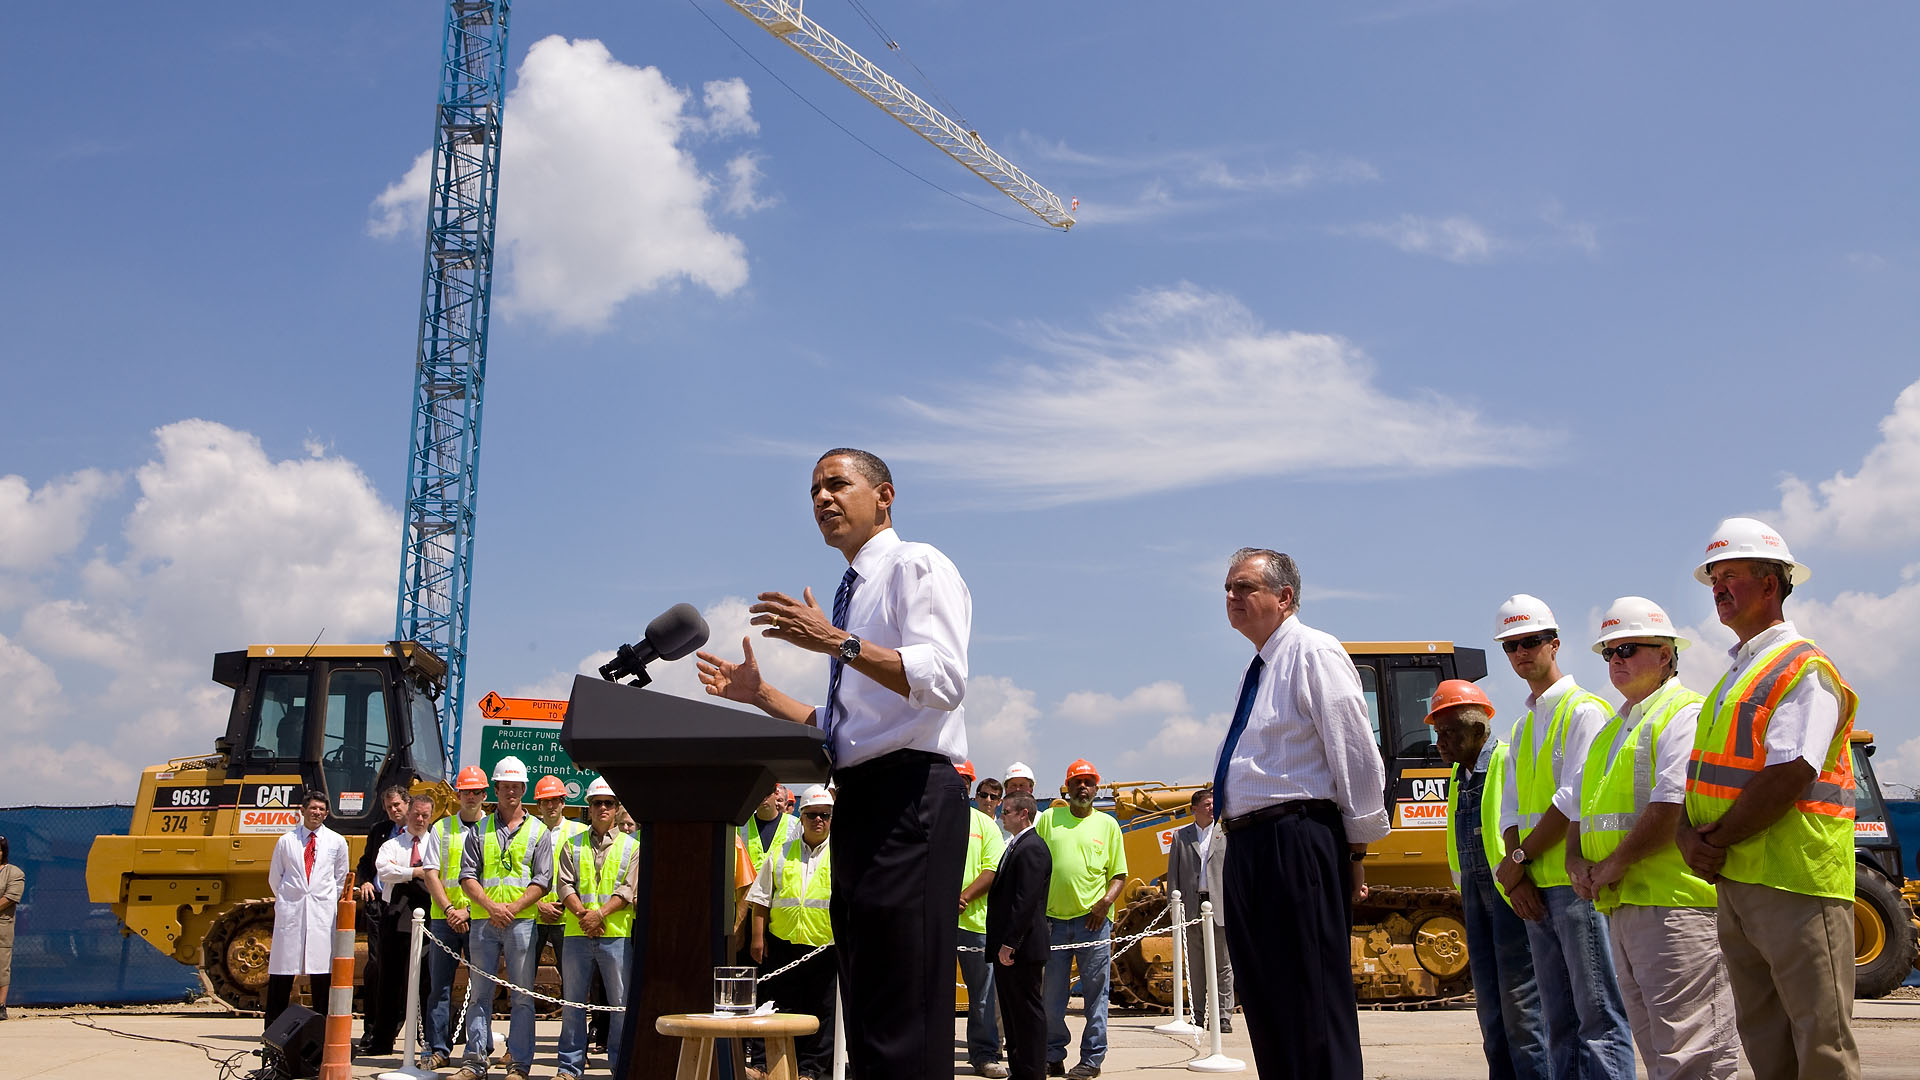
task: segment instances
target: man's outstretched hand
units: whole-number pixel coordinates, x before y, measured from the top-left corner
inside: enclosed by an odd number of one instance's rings
[[[751,624],[762,628],[762,637],[784,641],[811,652],[834,654],[847,636],[845,631],[835,627],[827,614],[816,601],[810,587],[803,590],[803,599],[796,600],[778,591],[763,592],[749,609],[753,616]]]
[[[748,704],[757,704],[762,688],[762,681],[749,637],[742,637],[743,659],[739,662],[731,662],[704,650],[697,653],[697,673],[708,694]]]

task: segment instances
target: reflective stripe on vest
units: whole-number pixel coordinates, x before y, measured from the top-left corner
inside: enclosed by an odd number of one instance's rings
[[[554,842],[554,855],[556,862],[561,848],[575,838],[589,831],[590,827],[586,823],[563,817],[558,828],[548,830],[556,834]],[[564,907],[561,916],[550,919],[538,914],[538,904],[535,905],[536,921],[539,925],[561,925],[565,914]],[[553,890],[549,889],[549,895],[542,898],[543,902],[549,900],[557,901],[557,896],[552,895]]]
[[[1624,719],[1616,715],[1596,739],[1583,767],[1580,800],[1582,819],[1580,823],[1581,854],[1596,863],[1614,852],[1640,819],[1653,791],[1659,742],[1672,719],[1687,706],[1701,702],[1702,696],[1682,686],[1677,678],[1669,681],[1647,703],[1641,719],[1631,730],[1624,730]],[[1688,869],[1676,845],[1668,839],[1657,850],[1633,863],[1619,881],[1602,889],[1594,902],[1597,909],[1608,912],[1621,905],[1677,907],[1715,907],[1715,888]]]
[[[1565,754],[1568,728],[1575,708],[1585,703],[1596,705],[1610,721],[1614,714],[1605,701],[1575,685],[1566,692],[1555,708],[1544,739],[1531,755],[1524,748],[1534,745],[1532,729],[1535,718],[1531,710],[1523,716],[1515,730],[1511,753],[1515,776],[1520,840],[1538,825],[1551,806],[1557,785],[1555,780]],[[1564,838],[1533,859],[1529,867],[1529,875],[1534,884],[1542,888],[1572,884],[1565,867]]]
[[[1800,680],[1812,672],[1825,672],[1840,698],[1840,716],[1820,771],[1792,807],[1767,828],[1729,847],[1721,875],[1731,880],[1764,885],[1807,895],[1849,900],[1854,896],[1853,831],[1855,784],[1848,744],[1859,698],[1827,656],[1806,638],[1795,638],[1766,649],[1731,685],[1724,675],[1704,704],[1690,763],[1686,806],[1690,822],[1700,826],[1722,818],[1749,782],[1766,767],[1765,735],[1772,712]]]
[[[634,837],[615,829],[613,842],[603,860],[595,865],[590,829],[575,836],[572,841],[576,856],[575,891],[588,910],[598,910],[612,898],[622,881],[626,861],[635,843]],[[603,918],[603,938],[630,938],[634,917],[634,908],[629,904]],[[586,936],[577,916],[570,909],[564,913],[565,936]]]
[[[833,940],[829,911],[831,891],[831,859],[830,840],[822,843],[829,846],[820,855],[812,876],[802,889],[801,856],[803,840],[797,836],[787,842],[783,851],[769,905],[769,925],[772,932],[784,940],[797,944],[812,946],[831,944]]]
[[[532,882],[531,869],[531,850],[547,834],[547,828],[535,817],[529,813],[503,852],[499,845],[496,816],[490,814],[478,824],[482,831],[483,857],[479,880],[485,894],[495,902],[509,904],[518,900]],[[537,905],[530,905],[515,917],[529,920],[535,916]]]
[[[439,842],[441,868],[440,872],[441,880],[453,910],[467,910],[472,902],[459,883],[459,866],[463,856],[466,825],[455,812],[434,823],[433,830]],[[447,916],[447,910],[435,901],[430,904],[430,919],[444,920]],[[453,872],[447,872],[450,865]]]
[[[793,815],[782,813],[779,817],[770,843],[763,847],[760,840],[757,819],[751,819],[739,827],[739,834],[746,845],[751,865],[756,875],[759,871],[768,851],[783,848],[791,835],[797,835],[798,830],[790,827],[798,824]]]
[[[1498,826],[1500,797],[1510,754],[1510,747],[1489,734],[1494,746],[1482,787],[1479,828],[1481,845],[1490,869],[1497,869],[1505,854],[1504,840]],[[1455,766],[1448,790],[1447,859],[1456,889],[1462,881],[1456,836],[1458,795],[1461,784],[1462,766]],[[1495,878],[1494,885],[1504,900],[1507,894]]]

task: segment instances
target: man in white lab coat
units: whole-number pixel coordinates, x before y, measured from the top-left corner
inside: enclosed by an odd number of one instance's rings
[[[301,824],[278,839],[270,862],[269,883],[275,896],[274,919],[264,1024],[270,1028],[287,1006],[296,976],[309,975],[312,1002],[324,1014],[330,983],[333,933],[350,864],[346,839],[324,825],[331,806],[325,792],[308,789],[300,801]]]

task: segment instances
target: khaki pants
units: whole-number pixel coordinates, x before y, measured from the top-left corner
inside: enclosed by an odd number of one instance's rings
[[[1735,1007],[1717,937],[1715,909],[1624,905],[1609,913],[1609,928],[1616,975],[1636,1043],[1651,1080],[1734,1080],[1738,1064],[1738,1038],[1735,1027]]]
[[[1854,976],[1853,911],[1849,901],[1808,896],[1768,887],[1722,879],[1718,884],[1718,932],[1736,1005],[1741,1042],[1757,1080],[1857,1080],[1860,1074],[1858,1050],[1851,1029]]]

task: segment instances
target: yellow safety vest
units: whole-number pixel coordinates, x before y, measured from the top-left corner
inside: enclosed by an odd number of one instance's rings
[[[1752,779],[1766,767],[1765,736],[1772,711],[1801,679],[1816,670],[1824,670],[1838,691],[1842,710],[1820,772],[1788,811],[1767,828],[1728,848],[1722,877],[1808,895],[1850,900],[1854,895],[1854,853],[1855,783],[1848,743],[1858,705],[1857,695],[1841,677],[1830,659],[1809,640],[1795,637],[1765,650],[1731,685],[1724,675],[1704,704],[1691,758],[1686,803],[1689,820],[1696,826],[1720,820]]]
[[[1575,685],[1565,693],[1555,709],[1544,740],[1531,756],[1523,749],[1533,745],[1532,728],[1535,718],[1531,710],[1523,716],[1515,731],[1512,750],[1519,820],[1519,839],[1523,841],[1550,808],[1557,787],[1555,777],[1566,750],[1567,730],[1576,706],[1589,702],[1604,710],[1610,720],[1614,714],[1604,700]],[[1538,887],[1571,886],[1571,879],[1565,868],[1565,845],[1564,838],[1532,860],[1529,876]]]
[[[438,841],[441,865],[440,876],[452,909],[466,911],[472,902],[459,883],[459,871],[464,849],[466,823],[456,813],[445,816],[434,824],[433,829]],[[434,900],[430,905],[430,919],[445,920],[448,910]]]
[[[561,848],[578,836],[589,831],[590,827],[586,823],[563,817],[560,827],[548,830],[557,833],[554,850],[556,862]],[[561,925],[564,917],[564,909],[562,917],[550,919],[538,914],[538,904],[535,908],[537,924],[546,926]],[[543,897],[544,900],[553,897]]]
[[[489,814],[478,825],[482,832],[483,858],[479,880],[485,894],[497,903],[510,904],[518,899],[532,882],[530,857],[534,846],[544,838],[548,830],[538,818],[531,814],[524,816],[521,826],[505,849],[501,848],[496,830],[496,815]],[[516,919],[530,919],[535,916],[537,905],[530,905],[517,915]]]
[[[596,867],[594,863],[591,829],[576,834],[572,840],[577,857],[576,892],[588,910],[598,910],[611,899],[622,880],[626,859],[636,843],[633,837],[615,828],[613,842],[604,860]],[[630,936],[634,919],[634,909],[630,903],[603,918],[603,937],[622,938]],[[577,916],[570,909],[564,913],[565,937],[586,936]]]
[[[769,926],[774,935],[792,943],[813,946],[831,944],[833,940],[829,911],[831,891],[831,852],[829,839],[811,878],[802,890],[800,868],[803,839],[797,836],[786,844],[776,875],[770,900]]]
[[[790,837],[798,834],[797,821],[792,815],[783,813],[779,817],[770,843],[764,846],[760,842],[757,819],[751,819],[739,827],[739,833],[746,846],[753,872],[758,873],[764,861],[767,851],[783,847]]]
[[[1673,678],[1648,701],[1641,720],[1631,730],[1622,732],[1623,719],[1616,716],[1595,740],[1582,772],[1580,837],[1582,856],[1594,863],[1606,858],[1620,846],[1647,806],[1654,786],[1659,741],[1672,719],[1687,706],[1703,701],[1702,696],[1684,687]],[[1602,889],[1594,901],[1596,909],[1606,912],[1623,905],[1673,907],[1713,907],[1716,903],[1715,887],[1689,870],[1676,845],[1668,839],[1656,851],[1632,863],[1620,881]]]
[[[1493,747],[1482,789],[1479,820],[1475,828],[1490,868],[1496,870],[1505,854],[1504,840],[1498,825],[1501,794],[1511,749],[1508,745],[1489,734]],[[1458,794],[1463,777],[1463,766],[1456,765],[1448,786],[1447,809],[1447,860],[1456,889],[1462,881],[1456,837]],[[1495,878],[1495,888],[1505,900],[1506,892]]]

